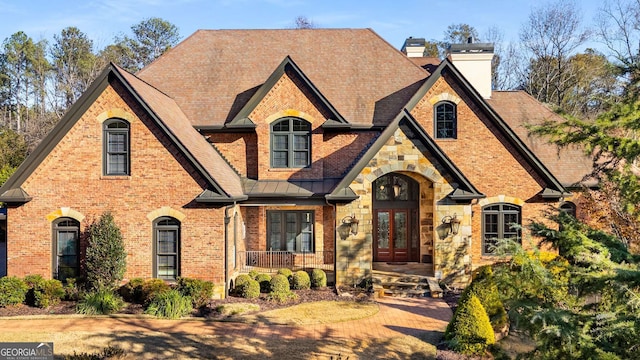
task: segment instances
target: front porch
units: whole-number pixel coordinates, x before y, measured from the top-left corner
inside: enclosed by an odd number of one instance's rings
[[[287,268],[293,271],[319,269],[325,271],[328,283],[335,284],[334,251],[301,252],[279,251],[238,251],[237,256],[237,265],[239,273],[248,273],[253,270],[262,273],[275,274],[281,268]]]

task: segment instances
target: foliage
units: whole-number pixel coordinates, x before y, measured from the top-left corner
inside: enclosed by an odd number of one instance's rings
[[[285,268],[280,268],[279,270],[278,268],[277,274],[282,275],[283,275],[288,279],[290,279],[293,274],[293,272],[291,269]]]
[[[141,278],[133,278],[123,285],[118,289],[118,293],[122,296],[125,301],[132,303],[143,304],[144,300],[143,287],[145,283],[145,280]]]
[[[241,274],[237,276],[235,280],[235,284],[234,289],[236,289],[240,286],[249,282],[254,279],[249,275],[247,274]]]
[[[471,294],[462,298],[451,321],[448,326],[445,335],[449,345],[455,351],[465,354],[482,354],[487,350],[489,345],[495,343],[495,338],[493,330],[487,314],[479,299],[475,295]]]
[[[190,297],[193,303],[193,307],[200,308],[207,305],[212,297],[214,284],[212,282],[198,279],[180,277],[177,281],[177,290],[184,296]]]
[[[41,287],[45,279],[41,275],[37,274],[31,274],[24,277],[24,282],[28,289],[26,296],[25,303],[30,306],[36,306],[36,289]]]
[[[119,43],[130,50],[128,51],[133,55],[133,59],[129,59],[125,67],[129,70],[134,72],[148,65],[179,42],[180,37],[178,28],[170,22],[157,17],[153,17],[144,20],[137,24],[131,27],[133,37],[124,37]]]
[[[122,280],[126,267],[126,257],[127,255],[120,230],[115,223],[112,215],[108,211],[100,217],[98,221],[91,224],[87,230],[87,245],[85,258],[86,280],[88,289],[100,290],[104,288],[113,289]]]
[[[269,293],[271,290],[270,284],[271,278],[272,277],[268,274],[259,274],[256,276],[256,280],[260,285],[260,292],[263,293]]]
[[[59,280],[55,279],[47,279],[49,280],[44,280],[36,285],[33,289],[34,299],[34,305],[41,308],[46,308],[50,306],[57,305],[62,299],[65,295],[65,290],[62,284]]]
[[[260,285],[255,279],[250,279],[247,281],[236,282],[235,290],[234,291],[236,295],[243,298],[252,299],[258,298],[260,295]]]
[[[326,274],[322,269],[318,269],[314,268],[311,273],[311,287],[314,288],[319,288],[326,287],[327,283],[327,278]]]
[[[97,353],[78,353],[74,352],[73,354],[64,356],[64,360],[95,360],[118,359],[125,357],[125,351],[120,348],[112,346],[108,346]]]
[[[78,286],[77,281],[75,278],[67,278],[66,280],[66,284],[64,284],[64,299],[71,301],[77,301],[79,298],[80,294],[80,290]]]
[[[160,279],[148,279],[143,283],[141,290],[142,303],[146,306],[150,303],[153,298],[162,293],[169,292],[171,288],[164,280]]]
[[[257,270],[252,270],[248,273],[249,277],[250,277],[255,280],[259,273]]]
[[[464,291],[460,298],[468,297],[472,295],[476,296],[483,306],[488,315],[492,326],[495,331],[501,330],[508,322],[508,317],[493,277],[493,272],[491,266],[482,266],[474,271],[473,279],[471,283]]]
[[[301,270],[294,272],[291,278],[291,288],[294,290],[300,290],[309,289],[311,285],[309,274],[305,271]]]
[[[12,305],[16,305],[25,302],[28,288],[24,281],[17,277],[13,276],[9,277],[5,276],[5,277],[0,278],[0,307],[4,307]]]
[[[526,332],[536,343],[536,349],[527,356],[542,359],[576,359],[633,358],[638,350],[637,339],[640,335],[640,268],[634,257],[626,252],[616,237],[591,228],[564,214],[550,217],[560,225],[559,230],[546,224],[534,223],[529,226],[533,234],[543,239],[542,243],[558,250],[561,256],[554,257],[534,247],[533,251],[526,251],[516,244],[501,244],[500,247],[508,247],[513,256],[494,268],[494,278],[509,314],[512,326]]]
[[[192,306],[192,300],[189,296],[185,296],[176,290],[171,290],[169,291],[159,293],[153,298],[145,311],[146,314],[149,314],[157,317],[171,319],[177,319],[183,316],[190,314],[193,309]]]
[[[86,293],[78,303],[76,307],[76,312],[80,314],[89,315],[106,315],[118,312],[124,307],[124,300],[112,290],[103,288],[99,290]]]
[[[268,297],[271,300],[279,302],[285,302],[297,296],[290,290],[290,285],[289,281],[285,275],[281,274],[277,274],[271,278],[270,285],[271,291]]]

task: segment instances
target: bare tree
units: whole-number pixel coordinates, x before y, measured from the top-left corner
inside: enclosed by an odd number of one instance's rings
[[[295,18],[294,23],[294,28],[297,29],[312,29],[317,28],[317,25],[311,20],[305,16],[300,15]]]
[[[568,91],[573,85],[575,74],[570,73],[569,57],[582,45],[588,40],[590,32],[582,28],[580,11],[575,1],[567,0],[558,0],[533,9],[520,32],[520,40],[523,47],[529,54],[531,59],[526,87],[529,93],[541,101],[561,106]]]

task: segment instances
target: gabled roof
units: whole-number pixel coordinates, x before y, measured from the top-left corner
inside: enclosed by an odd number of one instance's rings
[[[491,99],[486,100],[500,114],[503,119],[557,178],[566,187],[576,186],[578,184],[583,184],[589,186],[594,186],[598,183],[594,181],[584,182],[584,178],[593,172],[593,162],[584,152],[583,148],[576,146],[570,146],[559,148],[555,145],[548,142],[546,138],[529,134],[528,125],[539,125],[546,121],[555,121],[560,122],[565,121],[562,117],[524,91],[493,91]]]
[[[324,96],[289,56],[286,56],[280,64],[267,80],[243,107],[233,119],[224,126],[227,128],[255,128],[255,124],[249,117],[257,105],[261,103],[264,98],[282,77],[288,72],[293,76],[297,77],[319,101],[324,111],[328,116],[324,127],[350,127],[348,123],[328,101]]]
[[[279,67],[286,58],[295,59],[295,67],[304,70],[304,77],[313,81],[312,85],[343,119],[356,128],[386,125],[398,114],[417,88],[414,84],[423,82],[429,76],[426,71],[412,62],[407,57],[369,29],[283,29],[279,30],[199,30],[151,64],[137,73],[138,77],[172,97],[195,127],[219,128],[234,119]]]
[[[155,122],[175,144],[182,151],[185,156],[207,181],[211,191],[217,194],[222,202],[227,202],[245,199],[238,174],[234,172],[222,157],[190,124],[175,102],[167,96],[114,64],[110,64],[97,78],[80,99],[76,102],[36,149],[0,189],[0,201],[11,202],[24,202],[30,199],[21,187],[23,183],[33,172],[106,88],[111,81],[119,81],[143,107]],[[21,193],[23,199],[19,199]]]
[[[431,155],[435,157],[437,161],[444,168],[442,176],[450,176],[457,187],[449,196],[450,200],[463,201],[485,197],[485,195],[479,192],[475,187],[464,175],[444,152],[416,121],[406,109],[405,109],[392,121],[376,140],[362,157],[352,166],[350,170],[337,185],[330,195],[326,196],[327,200],[332,201],[351,201],[357,198],[357,195],[348,187],[368,164],[371,160],[383,147],[390,137],[394,134],[396,130],[403,126],[407,126],[415,136],[415,140],[420,141]]]
[[[438,80],[446,73],[450,73],[455,79],[459,81],[463,88],[474,101],[487,115],[489,120],[493,122],[515,149],[546,183],[541,193],[545,197],[550,198],[554,197],[558,198],[569,194],[562,184],[534,153],[527,146],[522,140],[509,126],[503,119],[465,78],[450,61],[449,59],[445,59],[425,82],[409,101],[406,107],[408,111],[412,110]]]

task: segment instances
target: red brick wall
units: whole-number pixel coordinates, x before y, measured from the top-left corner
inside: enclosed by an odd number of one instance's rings
[[[124,99],[118,94],[125,94],[124,90],[108,87],[25,182],[22,187],[34,199],[20,207],[8,209],[8,274],[15,275],[40,274],[45,277],[52,277],[52,227],[47,215],[66,206],[84,215],[85,219],[81,224],[81,232],[85,230],[89,222],[107,211],[112,212],[116,224],[120,227],[128,254],[125,278],[139,277],[148,278],[152,276],[152,222],[146,217],[149,213],[162,207],[169,207],[185,215],[181,223],[181,275],[211,280],[223,284],[223,223],[224,208],[212,209],[195,204],[194,200],[203,189],[204,183],[195,170],[161,132],[139,106],[129,97]],[[131,151],[131,177],[102,177],[102,125],[98,119],[99,115],[115,109],[133,114],[130,125]]]
[[[521,199],[525,202],[522,207],[523,226],[534,220],[542,220],[544,211],[550,204],[536,196],[545,186],[542,180],[517,152],[482,110],[476,106],[460,87],[450,81],[445,77],[439,79],[413,110],[412,114],[425,130],[445,152],[462,172],[479,191],[489,197],[504,195]],[[434,139],[433,105],[429,100],[444,93],[448,93],[462,99],[457,105],[457,139]],[[481,206],[474,204],[472,222],[472,253],[475,264],[493,261],[493,257],[482,257],[481,252],[482,238],[481,240],[482,225]],[[523,244],[527,246],[527,239],[531,237],[525,233]]]

